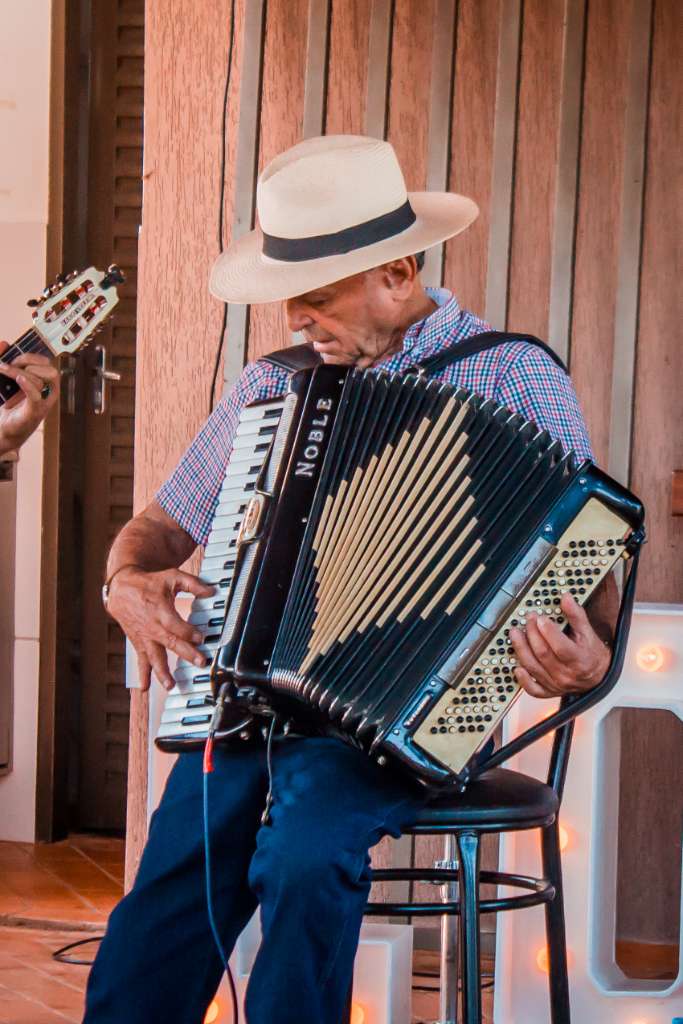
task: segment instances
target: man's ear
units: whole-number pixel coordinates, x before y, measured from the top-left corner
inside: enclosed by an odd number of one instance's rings
[[[405,257],[388,262],[381,267],[384,282],[398,300],[406,298],[411,292],[418,273],[417,262],[414,255]]]

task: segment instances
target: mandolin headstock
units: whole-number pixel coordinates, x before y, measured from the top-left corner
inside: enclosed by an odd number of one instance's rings
[[[125,279],[119,267],[113,264],[104,272],[92,267],[80,272],[75,271],[67,275],[59,274],[53,285],[46,288],[39,299],[30,300],[28,305],[34,308],[32,329],[48,347],[55,356],[76,351],[96,333],[119,300],[116,286],[122,284]]]

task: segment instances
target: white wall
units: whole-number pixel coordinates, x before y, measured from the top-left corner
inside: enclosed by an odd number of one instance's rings
[[[51,0],[25,0],[20,4],[3,3],[0,42],[0,260],[0,337],[11,342],[30,326],[30,316],[24,302],[41,291],[45,284],[48,179],[50,42]],[[43,436],[39,430],[21,451],[17,472],[16,517],[2,517],[0,531],[15,531],[16,555],[16,584],[13,593],[0,590],[0,601],[14,601],[13,668],[14,672],[13,764],[10,773],[0,778],[0,839],[33,841],[35,833],[35,811],[39,643],[40,633],[39,610]]]

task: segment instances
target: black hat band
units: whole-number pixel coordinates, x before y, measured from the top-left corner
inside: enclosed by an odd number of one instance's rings
[[[417,220],[409,199],[399,208],[362,223],[331,233],[299,238],[285,238],[263,233],[263,254],[273,259],[289,262],[306,261],[336,255],[341,255],[379,242],[405,231]]]

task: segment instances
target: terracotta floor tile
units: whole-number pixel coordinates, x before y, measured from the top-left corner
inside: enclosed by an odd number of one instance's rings
[[[82,1018],[83,996],[88,968],[62,964],[52,960],[51,952],[80,937],[91,937],[86,934],[27,928],[0,928],[0,1024],[55,1024],[66,1021],[77,1024]]]

